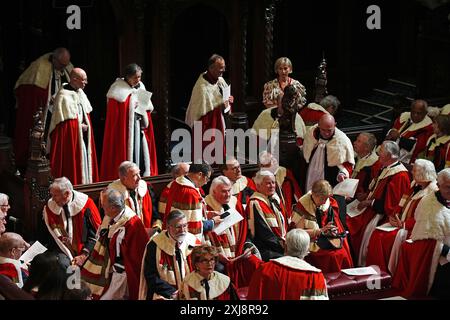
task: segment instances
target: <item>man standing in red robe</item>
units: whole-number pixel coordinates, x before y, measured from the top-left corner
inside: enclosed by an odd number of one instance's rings
[[[124,78],[118,78],[112,85],[107,94],[107,110],[100,176],[102,181],[109,181],[115,179],[117,173],[117,169],[122,162],[127,160],[136,163],[141,170],[143,177],[154,176],[158,175],[158,168],[152,118],[151,114],[154,109],[151,99],[152,93],[148,92],[141,80],[143,71],[136,63],[128,65],[125,69],[125,74]]]
[[[34,124],[33,117],[41,106],[45,116],[45,131],[47,134],[52,114],[54,98],[63,84],[69,82],[69,75],[73,68],[70,62],[70,54],[68,50],[64,48],[57,48],[52,53],[48,53],[35,60],[20,76],[15,85],[15,93],[17,101],[17,105],[14,147],[16,165],[20,169],[26,166],[29,155],[29,150],[30,130]]]
[[[120,192],[124,195],[126,205],[141,219],[149,234],[153,234],[157,230],[161,231],[162,223],[157,212],[153,207],[152,199],[150,194],[149,187],[145,181],[141,179],[139,167],[134,163],[129,161],[125,161],[119,165],[119,179],[111,183],[111,184],[107,187]]]
[[[74,68],[70,75],[70,83],[63,86],[57,95],[55,100],[52,118],[49,130],[49,137],[48,142],[50,149],[50,158],[51,172],[54,178],[67,177],[74,185],[87,184],[93,183],[98,181],[98,172],[96,151],[93,130],[90,115],[93,109],[86,95],[83,90],[88,82],[87,76],[85,71],[79,68]]]
[[[328,296],[325,278],[320,270],[306,262],[304,258],[308,253],[310,238],[307,232],[301,229],[292,229],[286,236],[286,247],[284,256],[265,263],[254,273],[251,280],[247,299],[252,300],[328,300]]]
[[[228,85],[222,77],[226,67],[224,58],[219,55],[215,54],[208,59],[208,65],[207,72],[201,74],[198,79],[193,89],[190,101],[186,112],[185,123],[194,130],[193,135],[194,140],[193,145],[202,145],[202,158],[203,152],[208,145],[212,144],[217,139],[224,144],[225,131],[226,127],[224,116],[231,112],[231,105],[235,99],[230,95],[226,100],[224,96],[224,90],[227,90]],[[222,136],[214,136],[208,141],[204,141],[203,136],[208,129],[215,129],[219,131]],[[202,136],[198,136],[194,129],[194,123],[198,121],[201,122],[201,132],[197,132]],[[215,154],[216,162],[223,163],[223,159],[217,159],[218,154]],[[223,144],[223,158],[225,155],[225,147]]]
[[[96,234],[101,222],[101,218],[98,210],[92,199],[85,194],[74,190],[71,182],[66,177],[56,179],[49,188],[51,197],[43,211],[44,220],[49,232],[53,238],[60,250],[70,258],[77,266],[82,266],[88,256],[94,247],[96,239]]]
[[[87,261],[82,268],[81,273],[82,279],[87,283],[91,290],[94,298],[104,300],[138,300],[141,267],[141,263],[144,255],[146,245],[149,240],[148,236],[140,218],[125,205],[125,200],[122,193],[113,189],[108,189],[101,194],[102,206],[105,212],[105,216],[100,227],[99,236],[94,248]]]

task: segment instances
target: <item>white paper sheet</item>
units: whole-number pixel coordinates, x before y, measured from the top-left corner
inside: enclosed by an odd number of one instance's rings
[[[47,249],[47,248],[42,245],[39,241],[36,241],[27,251],[23,253],[19,260],[24,262],[25,263],[30,263],[34,258],[36,256],[39,254],[43,253],[48,250]]]
[[[374,275],[375,275],[379,274],[378,273],[373,267],[362,267],[358,268],[342,269],[341,271],[347,275],[352,276]]]
[[[357,207],[360,202],[356,199],[355,200],[348,204],[347,207],[347,215],[352,218],[358,216],[365,211],[365,207],[363,210],[358,210]]]
[[[375,228],[378,230],[384,231],[386,232],[390,232],[395,230],[399,228],[390,225],[390,223],[386,223],[381,225]]]
[[[135,111],[137,113],[143,115],[148,111],[152,112],[154,108],[152,103],[151,101],[152,93],[148,91],[141,89],[136,92],[136,95],[138,103],[137,107]]]
[[[391,297],[379,299],[377,300],[407,300],[406,298],[399,296],[394,296],[392,297]]]
[[[359,179],[345,179],[345,180],[336,185],[333,189],[333,194],[344,196],[346,197],[353,198],[357,189],[359,181]]]
[[[224,102],[229,100],[229,99],[231,95],[231,85],[227,86],[222,88],[223,97],[223,100]]]
[[[240,213],[234,209],[230,209],[227,211],[231,214],[225,218],[221,223],[216,226],[213,230],[217,235],[221,235],[225,230],[244,219]]]

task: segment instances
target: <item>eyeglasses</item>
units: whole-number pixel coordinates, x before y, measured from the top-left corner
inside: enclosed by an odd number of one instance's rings
[[[0,205],[1,208],[10,208],[10,205],[8,204],[4,205]]]
[[[203,177],[205,177],[206,181],[206,182],[210,181],[210,176],[207,175],[202,172],[200,172]]]
[[[210,258],[212,259],[203,259],[199,261],[199,263],[206,264],[210,264],[214,263],[214,264],[216,263],[216,259],[214,258]]]
[[[183,229],[187,229],[188,228],[188,224],[179,224],[181,225],[170,226],[172,227],[179,230]]]

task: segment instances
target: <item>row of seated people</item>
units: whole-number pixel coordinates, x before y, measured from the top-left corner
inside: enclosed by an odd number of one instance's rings
[[[225,177],[218,177],[212,185],[210,195],[205,199],[206,209],[200,196],[200,204],[175,202],[185,214],[178,218],[186,222],[175,228],[170,235],[170,222],[166,231],[153,238],[154,246],[147,246],[148,254],[143,253],[150,235],[159,227],[145,229],[141,219],[132,209],[131,199],[125,211],[122,206],[125,202],[123,190],[114,189],[112,184],[109,190],[117,198],[123,198],[122,203],[111,206],[107,203],[101,204],[107,217],[114,216],[113,223],[104,219],[100,227],[100,216],[93,202],[86,196],[71,189],[70,183],[65,179],[56,180],[50,189],[52,197],[43,214],[48,227],[61,249],[76,264],[83,267],[83,274],[92,289],[94,296],[113,299],[118,296],[104,293],[104,284],[113,279],[114,272],[122,270],[127,274],[127,298],[137,298],[139,276],[145,276],[145,280],[140,282],[141,289],[146,283],[152,294],[141,290],[141,298],[158,297],[171,298],[180,294],[182,286],[181,278],[189,272],[189,263],[175,267],[180,258],[172,252],[174,239],[187,240],[184,254],[184,258],[193,247],[202,243],[213,245],[219,252],[219,265],[233,280],[235,287],[249,286],[251,270],[255,270],[262,263],[257,257],[244,250],[243,239],[253,241],[264,261],[282,258],[284,251],[284,242],[289,226],[305,229],[312,240],[309,247],[310,254],[304,259],[325,272],[353,266],[343,227],[339,220],[339,208],[331,195],[331,187],[325,180],[317,181],[310,192],[303,196],[294,208],[292,216],[287,213],[282,199],[277,194],[275,177],[271,171],[262,170],[255,177],[256,191],[249,197],[245,211],[237,210],[244,218],[220,237],[207,229],[222,222],[218,213],[244,206],[231,197],[231,182]],[[406,193],[396,212],[402,215],[402,220],[392,214],[387,214],[390,223],[396,227],[411,225],[413,207],[418,205],[419,195],[424,196],[438,209],[442,211],[443,217],[437,216],[435,211],[427,212],[428,204],[417,209],[423,211],[416,237],[410,236],[414,240],[431,240],[420,243],[436,246],[437,253],[446,256],[447,245],[442,237],[449,236],[446,227],[448,210],[448,170],[443,171],[438,192],[434,181],[436,174],[432,164],[425,160],[418,160],[414,167],[413,174],[416,181]],[[391,271],[389,248],[395,233],[387,237],[377,231],[372,235],[370,229],[362,224],[365,238],[369,238],[368,251],[367,259],[384,269],[388,261]],[[206,183],[212,171],[207,165],[193,165],[187,174],[178,178],[174,183],[185,182],[185,188],[177,189],[177,194],[188,194]],[[397,185],[392,178],[397,175],[399,180],[405,180],[404,170],[396,170],[387,174],[375,174],[372,189],[386,190],[382,196],[395,197]],[[430,288],[425,286],[426,290],[418,293],[407,271],[412,269],[404,260],[412,258],[405,254],[399,258],[394,256],[394,264],[398,259],[400,272],[396,273],[394,284],[400,283],[403,287],[412,286],[404,295],[415,295],[426,294]],[[95,274],[104,247],[108,243],[113,274]],[[381,159],[393,159],[397,151],[395,142],[384,142],[380,152]],[[199,209],[203,217],[212,214],[209,228],[207,220],[191,221],[192,213]],[[434,277],[434,272],[424,272],[421,285],[427,284],[428,277]],[[397,160],[382,170],[403,167]],[[194,233],[199,222],[204,233],[197,234],[187,233],[186,229]],[[375,203],[381,199],[373,197],[371,208],[379,208]],[[330,238],[339,240],[335,247],[330,247]],[[140,269],[142,257],[148,262]],[[129,171],[137,167],[126,163]],[[107,232],[95,234],[105,226]],[[239,177],[241,181],[252,181],[246,177]],[[178,208],[171,206],[164,214]],[[375,211],[379,219],[383,218],[379,211]],[[381,187],[382,180],[391,180]],[[132,243],[133,251],[125,248]],[[430,219],[430,215],[436,215],[434,222]],[[119,245],[111,245],[114,241],[120,241]],[[431,234],[440,227],[440,233]],[[365,213],[357,217],[367,217]],[[409,236],[404,234],[403,241]],[[136,181],[140,180],[136,172]],[[249,236],[243,236],[248,230]],[[430,264],[430,260],[422,260]]]

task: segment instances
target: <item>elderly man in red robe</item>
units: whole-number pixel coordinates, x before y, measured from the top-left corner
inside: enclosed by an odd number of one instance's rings
[[[127,207],[122,193],[113,189],[108,189],[101,194],[101,201],[105,216],[99,229],[97,241],[88,259],[81,269],[81,277],[88,285],[92,292],[94,298],[104,300],[138,300],[139,291],[141,264],[144,254],[146,245],[149,240],[148,235],[141,220],[132,210]]]
[[[416,213],[416,222],[412,231],[410,238],[402,245],[397,270],[393,278],[392,287],[399,290],[398,294],[407,298],[422,298],[428,294],[436,298],[449,300],[450,296],[450,264],[450,167],[439,172],[438,177],[438,184],[439,190],[424,197],[417,206]]]
[[[380,170],[373,174],[373,178],[369,188],[369,193],[366,199],[362,201],[358,204],[358,210],[363,213],[351,218],[347,217],[347,223],[355,256],[358,257],[358,265],[364,266],[366,261],[368,243],[373,232],[378,225],[387,222],[389,217],[393,217],[397,206],[403,194],[405,194],[410,187],[409,173],[403,164],[398,160],[400,153],[399,147],[394,141],[385,141],[381,146],[379,153]]]
[[[255,244],[261,255],[263,261],[267,261],[271,259],[281,257],[285,249],[283,249],[288,225],[286,209],[283,202],[276,193],[276,186],[275,177],[272,172],[265,170],[257,172],[254,179],[256,184],[257,190],[251,197],[246,210],[246,214],[248,221],[251,241]]]
[[[335,115],[341,103],[335,96],[329,95],[321,100],[319,104],[315,103],[311,103],[306,106],[299,111],[299,114],[302,118],[307,128],[308,129],[313,126],[317,124],[322,116],[326,114]]]
[[[131,161],[137,164],[141,171],[143,177],[153,176],[158,175],[158,170],[156,150],[152,118],[151,114],[154,109],[151,99],[152,93],[148,92],[141,80],[143,71],[141,67],[134,63],[129,65],[125,69],[125,74],[124,78],[118,78],[111,86],[107,94],[107,111],[103,144],[101,171],[100,176],[103,182],[115,179],[117,168],[123,161]]]
[[[48,202],[43,211],[43,217],[49,232],[53,238],[60,250],[68,256],[76,265],[81,266],[84,262],[94,247],[96,239],[96,234],[101,222],[99,211],[92,199],[85,194],[74,190],[71,182],[65,176],[54,180],[49,189],[51,197]]]
[[[134,163],[127,160],[120,164],[118,171],[119,173],[119,179],[111,183],[111,184],[107,187],[120,192],[124,195],[126,205],[141,219],[150,236],[156,231],[161,231],[162,227],[162,223],[157,212],[153,207],[152,199],[150,194],[149,187],[145,181],[141,179],[139,167]]]
[[[432,119],[427,115],[428,109],[427,111],[428,106],[426,101],[422,100],[414,100],[411,105],[411,111],[403,113],[400,116],[395,122],[392,129],[387,133],[386,140],[396,141],[400,147],[400,156],[399,160],[408,164],[413,164],[418,155],[426,149],[426,144],[429,138],[433,134]]]
[[[392,275],[396,269],[399,250],[401,245],[410,235],[415,223],[415,211],[421,199],[429,194],[437,191],[435,167],[432,162],[422,159],[417,159],[414,164],[412,174],[414,179],[409,190],[403,195],[395,211],[394,216],[389,217],[389,221],[383,225],[384,229],[378,229],[373,232],[369,242],[366,263],[368,265],[378,265],[382,271],[389,271]]]
[[[55,99],[52,118],[50,125],[49,132],[48,147],[50,147],[50,158],[51,172],[53,177],[57,178],[65,176],[75,185],[95,183],[99,180],[98,173],[97,160],[93,128],[91,123],[90,114],[93,109],[86,95],[83,90],[88,82],[88,79],[85,71],[79,68],[74,68],[70,75],[70,82],[62,87]]]
[[[190,255],[195,247],[201,245],[201,242],[192,234],[188,232],[188,221],[186,215],[182,212],[178,210],[174,210],[167,215],[167,230],[165,230],[151,239],[147,246],[142,263],[139,300],[168,300],[177,299],[182,290],[183,281],[186,276],[193,270]]]
[[[193,89],[190,101],[186,112],[185,123],[194,130],[193,138],[194,140],[194,146],[197,144],[202,146],[202,152],[209,145],[215,141],[224,143],[226,125],[224,115],[231,113],[231,105],[234,100],[233,96],[223,96],[226,91],[230,88],[222,76],[225,71],[226,66],[224,58],[220,55],[214,54],[209,58],[207,71],[200,75]],[[219,131],[220,136],[215,135],[208,141],[204,141],[204,134],[209,129],[215,129]],[[198,133],[194,129],[195,122],[200,122],[201,128]],[[222,163],[224,159],[217,159],[218,154],[215,154],[218,163]],[[223,156],[225,156],[225,146],[223,146]]]
[[[285,255],[263,264],[253,275],[251,279],[247,298],[250,300],[328,300],[328,296],[325,278],[321,270],[307,263],[304,259],[308,252],[310,242],[310,238],[307,232],[301,229],[292,229],[286,236]]]
[[[15,93],[17,101],[17,105],[14,147],[16,165],[20,168],[25,168],[29,155],[29,150],[30,130],[34,124],[33,117],[41,106],[45,116],[45,131],[47,134],[50,123],[53,109],[53,105],[55,97],[62,85],[69,82],[69,76],[74,66],[70,62],[70,52],[65,48],[57,48],[52,53],[48,53],[40,57],[32,63],[20,76],[15,85]]]
[[[20,288],[22,288],[28,276],[28,271],[21,264],[20,258],[25,251],[29,248],[29,244],[18,234],[8,232],[3,234],[0,238],[0,275],[6,276],[8,278]]]
[[[337,272],[344,268],[353,268],[353,263],[350,249],[346,237],[345,230],[339,218],[339,208],[337,202],[332,196],[332,189],[330,184],[325,180],[319,180],[314,183],[311,191],[302,197],[296,205],[294,209],[292,220],[296,228],[301,228],[308,232],[311,239],[310,250],[310,254],[306,257],[306,261],[319,268],[324,272]],[[330,246],[327,237],[339,244],[336,247]]]
[[[362,200],[367,196],[370,182],[372,179],[371,174],[373,165],[378,162],[378,156],[375,150],[376,145],[377,141],[376,137],[371,133],[363,132],[358,135],[357,139],[353,143],[354,151],[357,157],[357,160],[351,177],[359,180],[357,189],[355,194],[357,199]]]

